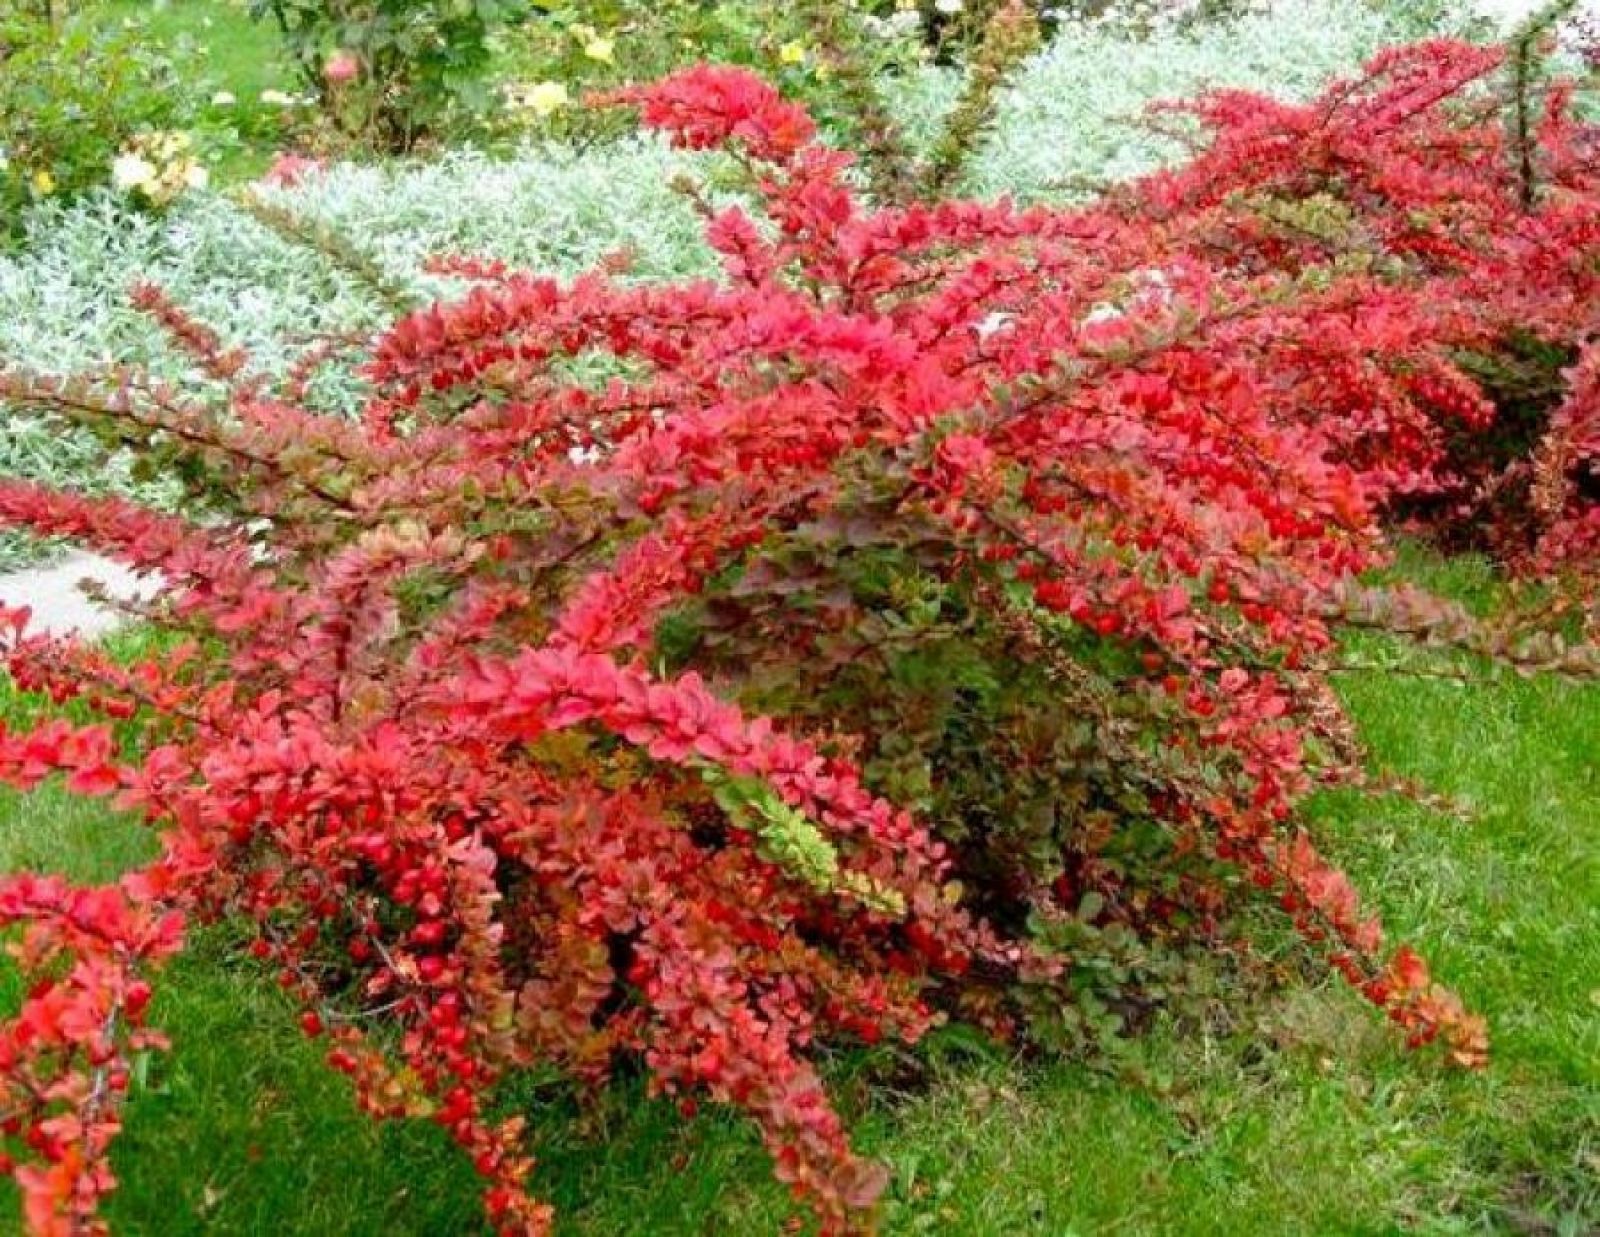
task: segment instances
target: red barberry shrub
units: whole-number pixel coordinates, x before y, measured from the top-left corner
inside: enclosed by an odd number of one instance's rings
[[[177,919],[242,921],[374,1116],[437,1120],[473,1156],[501,1231],[545,1232],[550,1214],[530,1195],[521,1121],[491,1118],[495,1083],[535,1062],[598,1084],[622,1054],[644,1061],[659,1092],[736,1103],[758,1122],[778,1171],[832,1232],[864,1225],[883,1173],[854,1155],[810,1056],[818,1041],[913,1039],[944,1017],[1040,1039],[1084,998],[1080,956],[1131,939],[1206,942],[1231,903],[1258,889],[1418,1044],[1439,1038],[1459,1064],[1483,1060],[1486,1031],[1405,947],[1390,953],[1347,879],[1320,857],[1299,806],[1317,784],[1361,781],[1360,756],[1328,683],[1338,615],[1423,627],[1437,615],[1416,595],[1376,604],[1355,578],[1385,557],[1381,517],[1398,503],[1448,492],[1454,440],[1484,431],[1496,411],[1458,361],[1460,348],[1490,348],[1515,309],[1555,338],[1593,269],[1582,176],[1560,172],[1542,205],[1488,228],[1489,120],[1463,93],[1494,66],[1491,54],[1441,43],[1390,55],[1307,110],[1226,94],[1201,104],[1217,146],[1193,166],[1081,211],[948,202],[874,210],[850,188],[848,156],[817,144],[809,117],[745,72],[701,67],[616,96],[686,147],[729,149],[746,167],[765,223],[734,207],[707,220],[724,279],[669,286],[629,286],[608,268],[565,285],[473,260],[439,264],[475,284],[460,300],[405,317],[357,358],[369,395],[354,419],[308,408],[305,371],[274,387],[155,291],[138,294],[209,377],[189,392],[133,374],[0,377],[0,399],[55,410],[181,468],[197,489],[193,520],[13,482],[0,483],[0,520],[83,542],[161,580],[161,596],[129,608],[176,643],[130,666],[80,643],[8,630],[3,649],[18,686],[115,728],[50,723],[0,739],[0,777],[26,787],[55,772],[149,821],[163,851],[115,891],[84,894],[29,876],[0,881],[0,915],[32,924],[20,960],[37,985],[0,1058],[0,1097],[35,1229],[92,1232],[125,1056],[142,1030],[143,970],[176,944]],[[1593,361],[1584,362],[1539,468],[1563,528],[1580,528]],[[1493,289],[1516,258],[1569,289]],[[1580,135],[1554,110],[1544,140],[1556,169]]]
[[[1537,564],[1536,544],[1554,519],[1549,476],[1536,485],[1534,461],[1565,449],[1540,441],[1553,432],[1579,348],[1600,328],[1595,308],[1600,301],[1600,134],[1573,111],[1572,84],[1556,81],[1540,100],[1505,96],[1501,49],[1432,43],[1388,50],[1369,66],[1367,83],[1347,83],[1306,106],[1270,103],[1243,92],[1222,92],[1171,109],[1198,121],[1211,139],[1205,153],[1180,169],[1148,178],[1115,195],[1119,217],[1161,224],[1180,249],[1241,272],[1317,271],[1332,261],[1369,271],[1384,297],[1359,314],[1339,314],[1316,323],[1305,338],[1290,341],[1289,380],[1316,382],[1318,391],[1296,391],[1293,403],[1338,438],[1341,457],[1364,469],[1389,517],[1407,519],[1451,545],[1488,548],[1516,566]],[[1299,363],[1319,352],[1346,356],[1344,365]],[[1365,336],[1365,349],[1348,351],[1349,334]]]
[[[1573,580],[1576,594],[1589,598],[1589,623],[1600,622],[1600,507],[1600,335],[1589,336],[1574,366],[1566,374],[1570,384],[1565,398],[1552,415],[1530,461],[1532,505],[1540,535],[1535,549],[1537,569],[1544,575]]]

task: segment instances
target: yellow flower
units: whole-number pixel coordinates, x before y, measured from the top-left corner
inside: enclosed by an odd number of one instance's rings
[[[803,43],[796,41],[792,41],[782,45],[779,51],[779,60],[781,64],[792,65],[803,64],[807,57],[807,49]]]
[[[588,41],[583,48],[585,56],[592,60],[608,64],[614,63],[614,52],[615,44],[613,39],[597,36]]]
[[[56,190],[56,181],[48,169],[41,168],[35,171],[31,179],[32,188],[38,196],[48,196]]]
[[[569,103],[569,94],[564,84],[553,81],[543,81],[533,86],[525,96],[527,106],[541,117],[548,117]]]

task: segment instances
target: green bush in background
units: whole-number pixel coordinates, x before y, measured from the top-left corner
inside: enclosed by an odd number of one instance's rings
[[[345,131],[368,140],[375,148],[402,153],[488,103],[492,32],[504,24],[531,14],[530,4],[516,0],[250,0],[251,15],[274,23],[304,83]]]
[[[100,23],[92,12],[62,12],[64,5],[31,0],[24,3],[0,4],[0,234],[14,233],[28,205],[41,199],[74,196],[109,182],[117,154],[138,134],[172,128],[184,114],[188,91],[170,56],[140,39],[136,32]]]

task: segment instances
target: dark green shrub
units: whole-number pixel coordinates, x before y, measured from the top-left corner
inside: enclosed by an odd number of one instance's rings
[[[251,0],[251,15],[274,21],[303,79],[341,129],[386,151],[408,151],[420,140],[485,107],[490,97],[487,82],[493,32],[529,7],[511,0]]]

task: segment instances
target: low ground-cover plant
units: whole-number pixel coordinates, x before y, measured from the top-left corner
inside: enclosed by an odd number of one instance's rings
[[[545,1231],[550,1214],[528,1191],[522,1115],[495,1111],[494,1083],[535,1063],[594,1084],[627,1055],[688,1108],[702,1095],[749,1111],[788,1181],[833,1232],[865,1222],[883,1173],[854,1155],[810,1057],[818,1041],[914,1039],[939,1019],[965,1019],[1001,1036],[1075,1040],[1089,1011],[1129,1017],[1160,994],[1130,946],[1207,949],[1237,901],[1259,888],[1410,1037],[1471,1066],[1486,1052],[1485,1030],[1406,947],[1390,951],[1347,880],[1320,858],[1299,806],[1316,785],[1363,783],[1360,756],[1328,685],[1334,622],[1342,616],[1477,637],[1469,619],[1421,597],[1373,597],[1354,578],[1383,559],[1382,513],[1451,485],[1452,446],[1495,416],[1456,358],[1514,320],[1570,346],[1593,271],[1596,196],[1577,156],[1591,138],[1555,100],[1537,134],[1542,193],[1525,205],[1500,116],[1475,100],[1499,53],[1439,42],[1388,54],[1308,108],[1225,94],[1198,105],[1214,145],[1188,168],[1081,211],[951,202],[869,209],[804,112],[743,71],[701,67],[617,96],[684,147],[732,149],[767,217],[706,207],[725,279],[641,287],[605,268],[566,284],[464,259],[440,263],[478,288],[352,347],[370,393],[356,421],[317,412],[307,388],[316,355],[276,386],[153,287],[136,296],[208,378],[177,388],[126,370],[69,380],[6,373],[0,396],[73,418],[192,479],[203,521],[13,481],[0,485],[0,519],[77,539],[165,579],[165,596],[139,611],[177,642],[131,667],[8,618],[10,673],[40,700],[40,723],[0,739],[0,776],[24,788],[54,774],[143,816],[162,838],[162,857],[113,886],[86,892],[31,874],[0,881],[0,918],[19,927],[31,991],[0,1039],[0,1106],[35,1229],[92,1230],[131,1054],[146,1046],[147,968],[178,946],[177,916],[241,921],[374,1115],[435,1119],[471,1153],[504,1231]],[[1593,668],[1588,649],[1510,647],[1524,661]],[[1545,441],[1588,444],[1585,415],[1559,412]],[[1506,278],[1539,258],[1537,288]],[[1582,366],[1567,407],[1587,408]]]
[[[1184,144],[1141,123],[1147,105],[1158,100],[1192,97],[1216,86],[1232,85],[1298,101],[1316,96],[1331,78],[1348,74],[1387,43],[1401,41],[1399,16],[1364,4],[1330,0],[1301,0],[1216,23],[1206,23],[1180,36],[1146,40],[1131,38],[1117,26],[1070,24],[1027,63],[1015,87],[1002,101],[996,138],[979,152],[962,187],[976,197],[1012,195],[1026,201],[1059,201],[1065,194],[1088,199],[1108,185],[1183,160]],[[923,103],[914,100],[912,122],[929,127]]]

